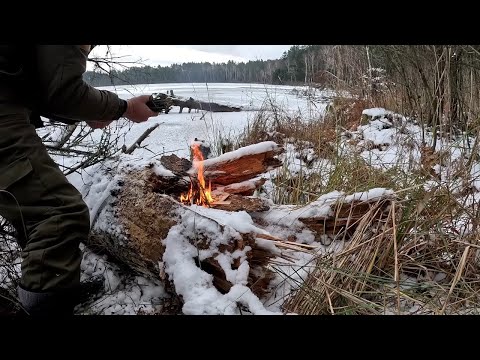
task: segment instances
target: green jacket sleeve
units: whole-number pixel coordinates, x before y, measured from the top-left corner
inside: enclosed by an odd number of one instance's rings
[[[104,90],[99,90],[87,84],[83,79],[83,75],[86,70],[86,66],[88,54],[77,45],[40,45],[36,49],[37,89],[42,110],[51,115],[79,121],[86,121],[90,120],[101,121],[117,120],[121,117],[126,109],[126,101],[119,98],[115,93]]]

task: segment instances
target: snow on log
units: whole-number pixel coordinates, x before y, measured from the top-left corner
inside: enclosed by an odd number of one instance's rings
[[[261,143],[250,145],[221,155],[215,158],[204,160],[203,165],[205,173],[205,179],[213,184],[226,185],[237,183],[250,179],[281,166],[282,162],[275,157],[284,152],[283,147],[279,146],[273,141],[267,141]],[[189,173],[193,174],[196,172],[192,168]]]
[[[272,274],[265,266],[269,259],[276,255],[258,247],[255,234],[267,232],[255,226],[246,212],[236,213],[237,218],[226,223],[221,221],[228,217],[230,213],[223,210],[204,208],[200,206],[185,206],[170,196],[158,193],[151,182],[152,168],[138,172],[131,172],[117,181],[116,190],[110,195],[94,228],[88,244],[92,249],[104,251],[121,263],[148,277],[165,280],[164,271],[169,268],[169,263],[164,261],[164,255],[168,247],[167,239],[169,234],[178,240],[170,240],[173,247],[178,245],[175,241],[182,242],[185,247],[190,249],[188,257],[201,270],[210,275],[213,286],[222,294],[228,293],[234,285],[246,286],[257,297],[265,293]],[[175,282],[175,273],[171,279]],[[237,222],[243,217],[245,221]],[[250,220],[251,224],[244,225]]]

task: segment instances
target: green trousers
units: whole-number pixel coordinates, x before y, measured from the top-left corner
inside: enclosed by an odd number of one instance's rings
[[[77,189],[71,185],[59,168],[51,158],[34,128],[24,116],[0,117],[0,215],[9,221],[17,231],[17,239],[22,251],[22,275],[21,284],[25,289],[43,292],[69,289],[77,287],[80,281],[80,265],[82,257],[79,247],[79,243],[86,240],[90,227],[89,210]]]

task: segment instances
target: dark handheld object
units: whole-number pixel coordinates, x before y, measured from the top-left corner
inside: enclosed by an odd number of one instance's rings
[[[157,94],[151,94],[150,99],[146,104],[152,111],[162,113],[160,112],[165,112],[166,115],[170,111],[172,106],[174,105],[173,100],[171,97],[165,94],[161,93]]]

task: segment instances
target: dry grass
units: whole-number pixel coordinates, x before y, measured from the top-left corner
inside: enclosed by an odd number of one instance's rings
[[[394,239],[393,235],[394,217],[394,203],[389,200],[382,200],[374,203],[371,207],[359,221],[355,231],[346,248],[339,253],[320,256],[316,260],[315,268],[311,273],[303,285],[294,296],[284,303],[284,309],[290,312],[307,315],[316,314],[334,314],[346,312],[356,309],[361,313],[378,313],[379,309],[372,296],[375,292],[377,287],[369,279],[377,278],[388,263],[392,253]],[[378,216],[383,212],[387,216]]]
[[[241,147],[265,141],[275,141],[280,144],[287,140],[295,144],[300,151],[307,144],[312,147],[315,152],[319,157],[327,159],[337,159],[337,147],[340,134],[345,130],[355,130],[362,121],[362,111],[370,105],[367,101],[335,97],[327,108],[325,116],[317,119],[304,120],[300,115],[294,117],[281,108],[265,103],[253,119],[248,123],[242,136],[232,145],[232,149]],[[224,140],[225,144],[229,142]]]
[[[404,204],[397,199],[391,200],[383,199],[372,206],[360,220],[356,229],[351,238],[340,252],[324,254],[315,258],[314,267],[305,281],[284,304],[285,311],[306,315],[333,314],[405,314],[412,313],[435,314],[456,314],[476,311],[480,306],[480,272],[477,255],[480,245],[476,237],[464,242],[458,241],[451,237],[440,238],[434,233],[418,234],[411,230],[407,236],[400,234],[401,225],[410,222]],[[422,214],[416,213],[418,220],[422,219]]]
[[[465,163],[450,164],[450,153],[457,150],[450,148],[441,149],[449,156],[422,153],[421,167],[404,170],[398,165],[382,170],[370,167],[359,155],[340,152],[340,133],[346,130],[354,130],[366,120],[361,115],[363,108],[379,106],[365,101],[336,99],[322,119],[304,121],[300,118],[292,118],[276,109],[273,113],[265,110],[250,124],[243,138],[235,146],[242,146],[265,140],[293,143],[299,153],[307,147],[312,148],[319,159],[325,159],[329,162],[314,161],[311,167],[292,173],[287,159],[272,179],[274,190],[269,194],[276,204],[305,204],[317,199],[321,195],[336,190],[349,194],[378,187],[393,189],[397,197],[388,204],[388,212],[380,219],[373,216],[387,200],[377,203],[360,221],[351,239],[340,252],[319,255],[304,267],[310,273],[305,282],[298,283],[298,279],[283,274],[287,282],[297,284],[297,290],[285,301],[285,311],[306,314],[450,314],[477,313],[480,308],[480,271],[479,267],[480,235],[478,218],[480,207],[478,200],[468,203],[463,196],[472,191],[470,170],[474,161],[478,161],[478,156],[465,155]],[[431,168],[437,164],[450,167],[452,182],[441,181]],[[427,190],[423,187],[427,180],[437,185]],[[463,190],[456,192],[454,183],[460,183]],[[478,144],[473,144],[474,153],[478,153]],[[469,225],[470,232],[463,232]]]
[[[293,159],[285,159],[282,167],[278,169],[272,181],[274,185],[274,192],[269,195],[276,204],[305,204],[316,199],[322,194],[335,190],[350,192],[366,190],[372,187],[386,187],[396,189],[400,182],[393,170],[386,174],[380,170],[373,169],[362,159],[358,156],[341,156],[340,151],[340,134],[347,129],[355,129],[361,122],[361,113],[368,103],[361,100],[345,99],[337,97],[327,109],[326,116],[318,119],[305,120],[298,116],[294,117],[278,107],[266,103],[247,126],[243,135],[234,143],[230,142],[229,150],[265,141],[274,141],[283,145],[287,142],[293,144],[297,153],[301,154],[308,149],[313,150],[314,156],[313,160],[302,159],[307,167],[292,171],[290,166]],[[328,160],[321,162],[316,160]]]
[[[326,158],[332,158],[336,156],[336,150],[333,144],[337,141],[339,128],[336,127],[334,123],[326,123],[323,118],[315,119],[305,120],[300,116],[293,116],[281,108],[265,103],[253,119],[248,123],[242,136],[232,144],[234,149],[264,141],[274,141],[278,143],[282,143],[287,140],[297,145],[300,151],[305,144],[307,144],[312,147],[315,152],[319,157]]]
[[[359,125],[361,125],[363,120],[362,115],[363,110],[374,106],[372,102],[366,99],[361,99],[347,98],[338,96],[333,99],[331,103],[327,108],[324,121],[327,126],[334,127],[339,127],[351,131],[355,131]]]

